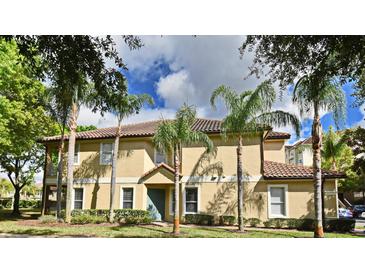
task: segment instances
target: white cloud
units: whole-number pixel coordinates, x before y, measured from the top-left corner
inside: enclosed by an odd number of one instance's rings
[[[360,126],[364,128],[365,128],[365,105],[364,103],[361,107],[360,105],[360,112],[361,112],[363,116],[361,120],[361,122],[360,120],[356,126]]]

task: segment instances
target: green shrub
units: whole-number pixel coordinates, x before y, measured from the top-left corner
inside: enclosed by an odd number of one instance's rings
[[[270,219],[268,220],[263,222],[263,225],[267,228],[273,227],[274,225],[274,219]]]
[[[57,222],[57,218],[53,215],[45,215],[38,218],[38,221],[39,219],[41,223],[47,224],[51,223],[55,223]]]
[[[300,230],[309,231],[314,230],[314,220],[312,219],[298,219],[296,220],[297,224],[296,226],[298,230]]]
[[[107,218],[106,220],[105,216],[87,215],[77,215],[71,218],[71,223],[74,224],[98,224],[107,222]]]
[[[297,229],[298,227],[298,219],[293,218],[289,218],[285,220],[287,221],[286,222],[287,228],[292,229]]]
[[[19,203],[19,207],[22,208],[40,208],[41,206],[41,201],[39,200],[20,200]]]
[[[224,216],[220,216],[220,224],[223,225],[234,225],[236,222],[236,217],[231,215],[222,215]]]
[[[120,223],[128,223],[126,222],[133,219],[138,219],[141,223],[144,219],[145,220],[151,219],[150,214],[150,212],[146,210],[130,209],[118,209],[114,211],[115,216],[114,214],[115,221],[119,222]]]
[[[352,219],[328,219],[324,221],[324,230],[328,232],[350,232],[355,228],[356,220]]]
[[[248,219],[248,223],[249,223],[251,227],[257,227],[261,222],[261,220],[257,218],[250,218]]]
[[[213,225],[214,223],[214,217],[213,215],[201,214],[186,214],[185,217],[185,223],[190,224],[209,225]]]
[[[152,220],[150,216],[128,216],[124,218],[124,223],[127,224],[149,224],[153,221]]]

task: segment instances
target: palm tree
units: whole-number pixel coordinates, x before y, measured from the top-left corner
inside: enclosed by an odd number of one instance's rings
[[[113,151],[111,179],[110,196],[109,221],[112,222],[114,221],[114,203],[115,197],[116,171],[119,147],[119,142],[121,131],[121,125],[122,121],[129,116],[139,112],[139,111],[145,103],[152,105],[154,104],[153,98],[147,94],[129,95],[123,95],[126,94],[122,91],[119,95],[114,93],[111,99],[111,109],[116,115],[118,120],[117,125],[115,138]],[[126,85],[125,88],[126,91]]]
[[[327,134],[325,134],[324,139],[322,153],[323,158],[331,164],[331,170],[336,171],[340,167],[338,167],[336,162],[342,155],[347,146],[345,142],[342,142],[341,138],[334,131],[332,126],[330,126]]]
[[[61,197],[62,191],[63,169],[64,147],[65,136],[65,132],[70,112],[70,104],[68,99],[67,101],[67,94],[65,90],[61,90],[56,87],[52,87],[47,90],[47,109],[51,116],[58,124],[61,135],[58,147],[58,152],[57,175],[57,194],[56,199],[57,203],[56,210],[56,216],[58,221],[61,221]],[[41,214],[44,214],[43,210]]]
[[[301,77],[295,85],[293,93],[293,102],[298,104],[301,116],[306,116],[313,112],[312,137],[313,163],[314,193],[315,219],[315,224],[314,237],[324,238],[322,214],[322,190],[321,158],[322,136],[322,127],[319,113],[321,109],[333,112],[333,117],[336,124],[338,127],[340,121],[344,121],[346,104],[344,94],[341,88],[334,80],[328,79],[323,79],[318,77],[314,74]]]
[[[175,120],[162,120],[159,125],[153,138],[153,142],[157,149],[162,152],[169,153],[173,152],[174,166],[174,177],[175,191],[174,195],[175,201],[174,215],[173,232],[176,236],[180,231],[179,195],[180,189],[179,185],[180,177],[180,160],[182,156],[182,146],[199,143],[203,144],[207,153],[211,153],[213,150],[213,144],[209,137],[202,132],[192,130],[192,127],[196,119],[196,108],[185,104],[177,111]]]
[[[238,228],[240,232],[244,232],[243,217],[243,178],[242,155],[242,142],[244,137],[248,138],[259,133],[266,129],[271,125],[280,126],[292,125],[298,136],[300,126],[298,118],[291,114],[280,110],[274,111],[270,111],[272,106],[276,99],[276,93],[273,87],[269,81],[264,81],[254,90],[246,91],[239,94],[227,87],[222,85],[215,90],[210,99],[211,104],[215,109],[217,97],[222,98],[228,111],[227,115],[223,120],[221,126],[221,130],[224,137],[231,136],[237,139],[237,165],[238,221]]]

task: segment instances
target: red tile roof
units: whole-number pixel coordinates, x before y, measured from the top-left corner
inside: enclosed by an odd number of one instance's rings
[[[138,137],[153,136],[158,125],[161,120],[157,120],[153,121],[123,125],[121,132],[121,137]],[[114,138],[116,131],[116,127],[112,127],[108,128],[103,128],[89,131],[81,132],[76,133],[76,139],[82,140],[85,139],[99,139]],[[200,131],[207,133],[220,133],[221,120],[215,120],[198,118],[195,122],[192,127],[193,130]],[[280,132],[276,132],[270,131],[268,135],[267,134],[267,139],[289,139],[291,134]],[[40,142],[45,142],[56,141],[60,140],[60,135],[56,136],[44,137]],[[69,136],[65,136],[65,140],[67,140]]]
[[[170,166],[164,163],[161,163],[157,165],[156,166],[145,173],[140,177],[142,178],[149,175],[155,171],[161,168],[163,168],[170,172],[174,174],[174,169]]]
[[[269,161],[264,161],[264,178],[267,179],[313,179],[313,168],[307,167],[297,165],[287,164]],[[344,173],[330,171],[322,169],[322,178],[344,178],[346,177]]]

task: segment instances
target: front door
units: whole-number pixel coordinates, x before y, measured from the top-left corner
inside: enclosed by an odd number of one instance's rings
[[[165,190],[163,189],[147,189],[147,209],[150,213],[152,219],[156,221],[160,221],[164,219],[165,215]]]

